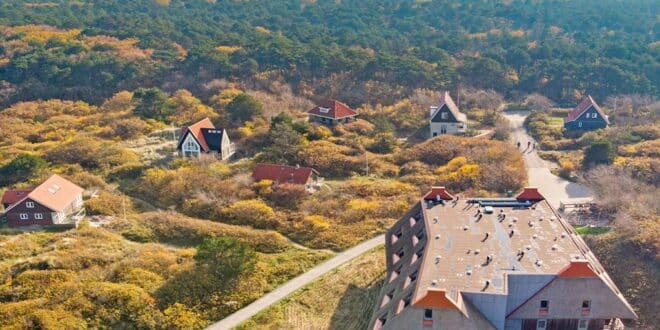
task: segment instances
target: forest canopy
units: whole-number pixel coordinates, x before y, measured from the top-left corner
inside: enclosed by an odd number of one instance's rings
[[[79,98],[95,103],[122,89],[157,87],[170,91],[186,88],[196,95],[203,95],[204,83],[216,78],[235,79],[248,83],[260,74],[274,75],[302,93],[339,97],[352,104],[371,102],[390,103],[417,88],[453,89],[459,85],[495,90],[509,97],[538,92],[559,103],[572,103],[586,92],[599,99],[609,95],[634,93],[657,95],[660,76],[658,61],[660,50],[656,28],[659,8],[654,0],[623,1],[609,0],[560,1],[484,1],[476,2],[392,0],[298,1],[232,1],[180,0],[164,1],[144,0],[80,1],[56,0],[42,6],[31,0],[5,0],[0,5],[0,26],[5,26],[0,42],[0,102],[7,104],[20,100],[43,98]]]

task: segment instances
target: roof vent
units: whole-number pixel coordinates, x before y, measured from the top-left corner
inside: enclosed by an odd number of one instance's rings
[[[466,231],[470,228],[466,225],[464,227],[463,225],[463,230]]]
[[[540,267],[543,263],[542,262],[541,260],[536,260],[535,265]]]
[[[545,218],[541,217],[540,216],[539,221],[543,221],[544,219]]]
[[[467,275],[471,275],[472,273],[471,269],[468,269],[466,272]]]
[[[562,232],[560,236],[562,237],[560,238],[565,238],[566,237],[566,233],[564,233]]]
[[[517,217],[513,217],[512,220],[514,223],[518,221],[518,218]]]
[[[526,245],[525,248],[527,250],[531,250],[531,245]]]
[[[537,237],[537,234],[533,234],[532,237],[533,239],[537,239],[538,235]]]
[[[432,286],[436,286],[438,282],[437,280],[432,280],[431,283]]]
[[[436,241],[437,240],[440,239],[440,235],[439,234],[435,236]]]
[[[553,221],[557,219],[556,218],[555,216],[551,216],[549,219],[551,220],[549,221]]]
[[[557,244],[553,244],[551,248],[553,249],[551,250],[557,250],[558,249],[558,245]]]
[[[529,227],[533,227],[534,225],[533,219],[532,221],[531,219],[528,223]]]
[[[435,258],[435,263],[438,264],[440,262],[441,258],[440,254],[439,256],[438,254]]]
[[[480,253],[480,250],[479,249],[475,249],[474,253],[475,255]]]

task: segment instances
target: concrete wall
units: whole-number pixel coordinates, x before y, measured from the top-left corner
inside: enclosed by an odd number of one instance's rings
[[[484,330],[493,329],[491,325],[483,319],[478,316],[467,318],[459,311],[455,309],[433,309],[433,321],[432,325],[424,326],[424,308],[419,308],[410,306],[394,317],[387,321],[383,329],[392,329],[401,330],[399,329],[413,330],[417,329],[422,330],[436,329],[451,330],[461,329],[462,330]]]
[[[503,330],[505,326],[505,322],[507,301],[507,296],[502,294],[473,293],[463,292],[463,297],[471,303],[499,330]]]
[[[505,316],[512,312],[516,308],[522,304],[536,293],[553,279],[555,278],[555,275],[537,275],[515,274],[507,274],[507,280],[508,296],[506,306],[506,311]]]
[[[539,318],[556,319],[606,319],[617,318],[628,319],[636,317],[625,304],[601,279],[597,278],[558,278],[553,281],[531,299],[513,313],[509,318],[522,319],[535,319]],[[539,315],[540,300],[547,300],[549,304],[548,314]],[[583,315],[581,306],[584,300],[591,300],[590,312]]]

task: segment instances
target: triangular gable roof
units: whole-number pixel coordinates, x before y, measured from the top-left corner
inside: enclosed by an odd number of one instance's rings
[[[432,187],[431,191],[430,191],[424,196],[424,200],[436,200],[438,195],[441,199],[446,200],[452,200],[455,198],[444,188],[446,187]]]
[[[357,112],[352,109],[347,105],[339,101],[335,100],[329,100],[323,102],[307,112],[310,114],[330,118],[337,119],[356,116]]]
[[[448,92],[446,91],[441,93],[438,106],[431,115],[431,118],[434,118],[437,113],[446,105],[452,114],[456,119],[458,121],[462,122],[466,122],[467,118],[465,114],[459,111],[458,107],[456,105]]]
[[[538,188],[534,187],[525,187],[522,192],[517,195],[516,198],[518,200],[540,201],[545,199],[543,195],[538,191]]]
[[[26,197],[32,190],[33,189],[11,189],[13,190],[9,190],[5,191],[0,202],[0,204],[3,204],[12,205],[17,202],[20,201]]]
[[[215,127],[209,118],[205,118],[192,125],[183,127],[182,130],[181,136],[177,145],[177,148],[180,149],[182,144],[188,133],[190,133],[194,137],[201,147],[202,151],[207,152],[209,151],[209,147],[202,132],[202,128],[214,129]]]
[[[305,185],[312,174],[317,173],[314,169],[307,167],[297,167],[285,165],[269,164],[258,164],[253,171],[252,176],[255,181],[267,180],[271,180],[276,183],[289,183]]]
[[[580,117],[583,113],[593,106],[593,107],[606,122],[608,125],[609,123],[608,117],[590,95],[586,96],[572,111],[568,113],[567,117],[564,118],[564,122],[570,122],[575,120]]]
[[[78,195],[82,193],[84,189],[57,175],[52,175],[51,177],[38,186],[22,199],[18,201],[5,210],[6,212],[12,209],[21,202],[27,199],[30,199],[48,208],[53,211],[59,212],[64,210],[67,206],[73,202]]]

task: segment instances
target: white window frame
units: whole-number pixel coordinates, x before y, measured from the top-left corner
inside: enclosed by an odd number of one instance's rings
[[[597,118],[597,113],[593,113],[592,116],[592,118],[595,118],[593,119]]]
[[[28,213],[20,213],[19,216],[20,219],[23,220],[28,220],[29,218],[29,217]]]
[[[43,213],[34,213],[34,218],[37,220],[43,220]]]
[[[35,207],[34,202],[30,201],[27,201],[26,203],[26,207],[29,208],[33,208]]]
[[[546,330],[547,328],[547,319],[537,319],[536,329],[539,330]]]
[[[441,112],[441,119],[445,120],[448,119],[448,115],[447,112]]]
[[[578,330],[587,330],[589,326],[589,320],[587,319],[580,319],[578,322]]]
[[[581,127],[579,128],[583,127],[582,121],[579,121],[578,123],[578,127]]]

